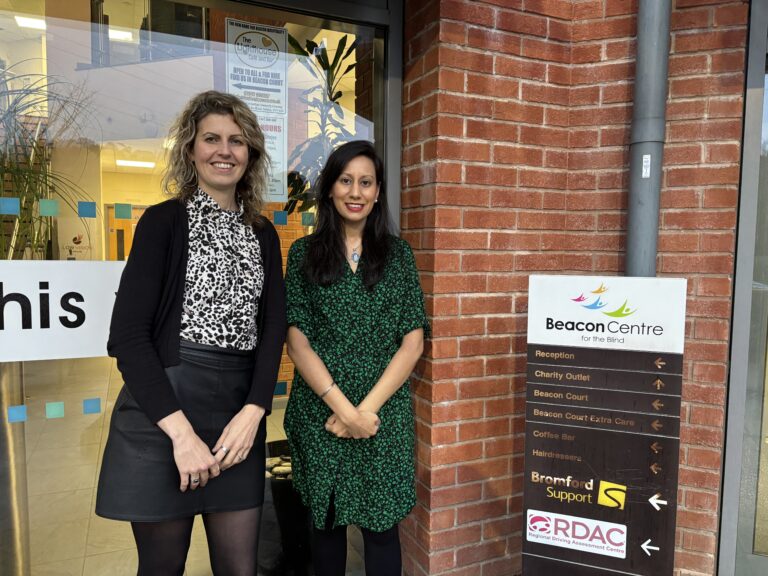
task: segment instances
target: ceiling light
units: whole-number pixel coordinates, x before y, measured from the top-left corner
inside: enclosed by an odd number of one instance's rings
[[[124,30],[120,30],[109,28],[108,35],[110,40],[116,41],[129,42],[133,42],[134,37],[132,32]]]
[[[16,22],[19,27],[36,29],[39,30],[46,30],[46,24],[45,20],[36,18],[25,17],[16,15],[14,18]]]
[[[129,167],[146,168],[151,169],[155,167],[155,162],[129,160],[117,159],[116,162],[117,166],[125,167]]]

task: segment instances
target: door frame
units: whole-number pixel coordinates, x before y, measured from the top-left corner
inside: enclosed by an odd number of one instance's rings
[[[396,231],[400,231],[401,192],[402,112],[403,58],[403,29],[404,23],[403,0],[324,0],[320,3],[316,0],[230,0],[239,3],[359,24],[366,24],[385,29],[384,80],[384,103],[383,118],[385,134],[385,178],[387,189],[387,202],[392,222]]]
[[[745,420],[752,416],[747,405],[750,331],[752,308],[752,289],[755,247],[762,126],[766,71],[766,51],[768,35],[768,2],[751,2],[743,135],[736,268],[733,296],[732,334],[729,367],[727,419],[721,504],[718,573],[722,576],[736,576],[736,558],[741,555],[748,568],[758,570],[768,565],[768,557],[751,554],[751,546],[754,536],[754,518],[740,518],[740,506],[745,456],[753,455],[759,446],[759,436],[756,447],[753,438],[746,436]],[[747,497],[756,493],[756,484],[747,488]]]

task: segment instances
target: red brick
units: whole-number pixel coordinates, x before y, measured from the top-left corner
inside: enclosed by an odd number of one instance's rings
[[[572,17],[573,8],[570,3],[559,0],[525,0],[525,8],[526,12],[530,12],[567,20]]]
[[[543,81],[546,79],[546,66],[544,63],[527,60],[510,56],[497,56],[495,59],[494,72],[499,75],[509,77],[523,79]]]
[[[709,58],[704,54],[676,54],[669,57],[669,74],[671,77],[678,76],[688,76],[698,74],[703,74],[708,72]]]
[[[673,33],[673,51],[677,53],[686,52],[699,52],[707,50],[718,50],[722,49],[744,47],[746,40],[746,33],[744,29],[737,29],[735,30],[716,31],[688,33]]]
[[[509,392],[510,386],[509,378],[504,377],[498,378],[486,378],[475,380],[470,380],[462,381],[459,385],[459,396],[463,399],[477,398],[493,396],[505,395]]]
[[[507,78],[484,74],[476,74],[468,73],[466,91],[481,96],[492,96],[500,98],[517,98],[520,84],[519,80],[511,78]]]
[[[480,541],[482,534],[482,527],[477,525],[456,528],[448,530],[431,532],[430,537],[430,551],[445,549]]]
[[[522,51],[522,41],[520,36],[496,30],[492,30],[485,28],[469,27],[468,32],[468,45],[471,47],[499,53],[520,55]]]
[[[515,11],[503,11],[498,13],[496,26],[500,29],[513,32],[523,34],[543,37],[547,37],[547,19],[542,16]]]
[[[711,10],[707,8],[692,10],[676,10],[671,13],[670,26],[671,30],[677,30],[703,28],[707,28],[711,21]]]
[[[749,8],[748,4],[745,3],[741,4],[732,4],[732,5],[716,7],[714,13],[714,22],[715,26],[742,26],[746,25],[748,20]]]
[[[719,167],[699,166],[694,168],[670,168],[666,173],[666,182],[668,186],[683,186],[717,184],[734,184],[739,182],[739,166],[727,167]]]
[[[622,17],[590,21],[575,21],[573,25],[572,34],[573,41],[577,42],[587,40],[592,40],[613,38],[625,36],[634,36],[636,32],[635,15]]]
[[[544,106],[528,104],[512,100],[503,101],[499,100],[494,103],[493,112],[493,117],[499,119],[530,124],[542,124],[544,119]]]
[[[745,67],[745,59],[746,55],[744,50],[719,53],[711,55],[711,73],[734,72],[743,72]]]
[[[574,67],[571,74],[571,78],[574,85],[612,82],[629,80],[632,79],[634,72],[634,62],[619,62],[621,63],[591,64]]]
[[[524,37],[522,41],[522,56],[533,59],[565,63],[569,63],[570,59],[570,49],[569,45],[555,42],[550,39],[543,40],[535,38],[528,38]]]
[[[470,3],[459,0],[441,0],[440,5],[440,10],[441,16],[462,22],[467,22],[487,26],[493,26],[495,18],[495,12],[491,7],[480,5],[474,2]]]
[[[475,483],[432,490],[429,495],[429,506],[436,508],[455,505],[478,500],[481,497],[482,487],[480,483]],[[443,460],[437,455],[445,455],[456,451],[461,445],[438,447],[432,448],[431,455],[433,460]],[[456,461],[462,461],[460,456],[458,460],[451,454],[447,462]]]
[[[477,562],[482,560],[483,561],[504,556],[506,549],[506,538],[493,541],[484,541],[482,544],[456,549],[456,562],[458,566],[463,566]]]
[[[669,92],[673,98],[690,97],[705,95],[713,96],[733,94],[739,94],[742,92],[744,79],[742,73],[736,74],[727,74],[713,75],[690,78],[673,78],[670,82]]]
[[[497,418],[495,419],[486,419],[475,422],[465,422],[459,424],[459,442],[489,438],[495,438],[509,434],[510,430],[510,422],[509,418]]]
[[[478,72],[489,73],[493,71],[494,59],[492,55],[486,53],[470,51],[463,49],[446,46],[439,46],[439,65],[445,66]]]
[[[507,498],[491,500],[465,505],[457,508],[457,523],[462,524],[504,516],[508,513]]]

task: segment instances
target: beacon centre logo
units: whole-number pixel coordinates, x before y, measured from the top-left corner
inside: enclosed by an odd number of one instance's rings
[[[611,304],[612,300],[611,296],[606,294],[609,290],[602,281],[599,286],[593,290],[588,292],[589,296],[586,296],[583,291],[579,296],[570,299],[579,305],[583,308],[590,310],[598,311],[607,316],[617,318],[623,318],[633,314],[638,310],[628,307],[628,299],[625,298],[620,306],[615,307],[615,303]]]
[[[635,314],[638,312],[638,308],[630,306],[629,298],[621,296],[614,297],[605,282],[600,282],[599,286],[589,291],[583,291],[577,296],[568,298],[572,303],[570,313],[561,308],[545,317],[545,327],[546,331],[580,333],[583,341],[619,344],[624,343],[624,336],[663,336],[665,327],[644,322],[637,322]],[[586,310],[588,315],[599,311],[599,315],[585,316],[576,312],[579,308]],[[574,314],[569,318],[559,318],[555,317],[558,312],[564,315]],[[602,319],[603,314],[611,319]]]
[[[625,525],[555,513],[529,509],[527,513],[527,541],[531,542],[576,550],[623,559],[626,557],[627,526]]]

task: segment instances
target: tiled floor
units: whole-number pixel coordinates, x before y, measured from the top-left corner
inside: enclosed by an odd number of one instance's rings
[[[103,519],[94,515],[95,489],[101,456],[106,438],[112,406],[122,384],[121,378],[111,358],[32,362],[24,363],[24,385],[28,415],[25,428],[28,499],[32,576],[116,576],[136,574],[137,559],[129,524]],[[202,522],[197,518],[185,573],[190,576],[202,576],[211,574]],[[348,574],[363,575],[359,531],[350,530],[348,562]],[[268,421],[268,441],[284,439],[282,420],[284,410],[278,401]],[[64,418],[50,419],[45,418],[45,403],[64,401],[65,413]],[[88,398],[101,398],[102,410],[97,414],[83,414],[82,401]]]

